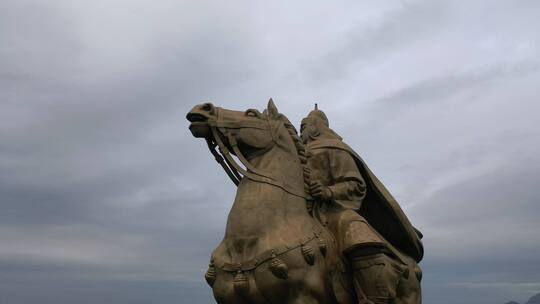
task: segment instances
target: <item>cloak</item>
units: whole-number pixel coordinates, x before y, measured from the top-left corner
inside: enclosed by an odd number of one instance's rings
[[[359,155],[355,151],[342,141],[338,139],[333,139],[321,138],[308,144],[308,150],[315,149],[339,149],[348,152],[354,160],[366,184],[366,195],[359,210],[356,211],[366,219],[373,228],[395,247],[408,255],[418,262],[423,258],[424,251],[421,239],[422,235],[418,230],[414,228],[405,214],[395,199],[368,167]]]

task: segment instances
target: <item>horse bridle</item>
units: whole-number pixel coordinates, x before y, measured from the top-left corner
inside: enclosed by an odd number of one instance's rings
[[[223,142],[219,133],[218,128],[253,128],[265,130],[270,130],[272,138],[272,143],[260,151],[263,153],[271,149],[274,145],[278,144],[276,132],[278,128],[273,128],[268,115],[266,120],[268,127],[262,127],[261,124],[249,124],[240,126],[232,122],[223,121],[220,116],[219,108],[215,106],[216,119],[207,121],[212,133],[212,137],[206,139],[209,150],[236,186],[238,186],[243,177],[247,177],[251,180],[276,186],[293,195],[307,199],[308,195],[305,193],[304,189],[300,190],[296,189],[277,179],[270,174],[254,167],[239,149],[236,139],[231,132],[220,132],[228,138],[228,142],[239,161],[244,165],[245,169],[240,166],[231,156],[231,152]]]

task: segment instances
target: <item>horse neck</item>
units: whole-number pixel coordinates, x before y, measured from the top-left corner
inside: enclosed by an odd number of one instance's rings
[[[264,239],[267,247],[271,243],[293,242],[305,235],[312,233],[312,219],[307,212],[305,199],[287,192],[281,188],[271,184],[251,180],[246,177],[241,182],[238,188],[234,204],[229,215],[226,232],[226,239],[233,240]],[[270,174],[276,179],[287,185],[303,191],[303,168],[297,156],[279,147],[275,146],[263,155],[258,156],[249,162],[257,169]]]
[[[304,188],[304,174],[302,165],[295,149],[289,151],[277,145],[276,145],[266,153],[251,160],[254,167],[263,172],[267,173],[278,181],[302,192]]]

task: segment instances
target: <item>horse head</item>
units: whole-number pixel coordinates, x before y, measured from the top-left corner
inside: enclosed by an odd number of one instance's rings
[[[281,174],[258,168],[265,165],[261,158],[274,148],[281,151],[284,159],[301,164],[305,164],[305,157],[304,148],[298,136],[294,127],[284,115],[279,112],[271,98],[267,107],[263,112],[253,109],[249,109],[245,111],[236,111],[217,107],[210,103],[204,103],[196,106],[185,116],[191,123],[189,128],[194,137],[205,138],[211,151],[237,186],[243,175],[253,180],[266,182],[272,184],[290,184],[286,176],[275,176]],[[230,155],[234,154],[246,169],[240,167]],[[303,195],[303,190],[293,189],[294,194]],[[220,155],[215,151],[216,145],[219,149]]]
[[[279,135],[277,133],[281,131],[279,126],[284,124],[278,120],[280,115],[271,100],[268,108],[262,113],[255,109],[249,109],[245,111],[236,111],[217,107],[210,103],[206,103],[195,106],[187,115],[187,119],[191,122],[190,129],[192,133],[195,137],[209,139],[215,141],[222,140],[230,149],[235,143],[247,158],[263,149],[268,148]]]

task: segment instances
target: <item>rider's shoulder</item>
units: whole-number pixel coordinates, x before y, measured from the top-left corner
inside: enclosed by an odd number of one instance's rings
[[[338,153],[342,153],[340,151],[345,152],[352,152],[352,150],[347,144],[340,140],[334,139],[319,139],[308,144],[306,148],[310,151],[314,153],[323,153],[326,151],[338,151],[337,154]]]

